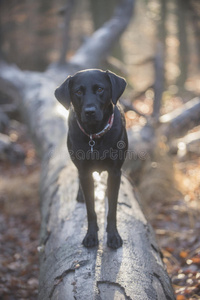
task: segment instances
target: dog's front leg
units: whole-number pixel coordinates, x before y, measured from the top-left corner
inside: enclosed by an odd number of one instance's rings
[[[117,203],[119,189],[121,177],[121,170],[113,170],[108,173],[108,184],[107,182],[108,190],[108,201],[109,207],[107,221],[107,245],[112,248],[116,249],[122,246],[123,242],[118,232],[116,224]]]
[[[98,245],[98,237],[97,233],[98,229],[97,222],[97,218],[94,207],[94,182],[92,176],[92,174],[86,174],[84,171],[83,173],[79,173],[80,182],[84,196],[86,204],[87,211],[88,225],[88,230],[86,235],[84,239],[83,240],[83,245],[86,247],[92,247]]]

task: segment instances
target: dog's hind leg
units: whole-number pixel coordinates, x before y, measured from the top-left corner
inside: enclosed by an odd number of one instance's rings
[[[109,207],[107,219],[107,245],[111,248],[116,249],[122,246],[123,242],[118,232],[116,222],[117,205],[118,195],[120,185],[121,175],[121,171],[119,170],[113,170],[109,172],[108,173],[108,182],[107,184],[108,188],[107,192],[108,194],[108,201]]]
[[[84,195],[82,189],[80,182],[79,183],[79,187],[76,199],[78,201],[76,202],[84,203],[85,201]]]
[[[86,204],[87,211],[88,225],[88,230],[86,235],[84,239],[83,240],[83,245],[86,247],[90,247],[97,246],[98,244],[98,237],[97,233],[98,229],[97,222],[97,217],[95,212],[94,203],[94,183],[93,179],[92,174],[85,174],[85,171],[83,174],[79,174],[80,181],[85,200]]]

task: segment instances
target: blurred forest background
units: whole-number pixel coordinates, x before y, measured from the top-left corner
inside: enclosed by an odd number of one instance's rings
[[[136,0],[133,17],[127,29],[117,43],[110,56],[105,59],[103,68],[110,69],[126,78],[128,86],[122,100],[126,113],[127,127],[136,126],[144,126],[154,111],[154,100],[156,96],[162,99],[160,110],[161,116],[172,112],[200,94],[200,2],[196,0]],[[163,140],[159,140],[159,160],[152,160],[151,164],[145,171],[141,181],[134,180],[141,195],[146,216],[154,228],[164,257],[178,300],[191,299],[200,299],[200,248],[199,229],[200,193],[199,189],[200,175],[200,126],[193,126],[188,132],[190,138],[177,140],[175,144],[169,144]],[[38,283],[38,257],[37,250],[40,221],[38,188],[39,184],[40,160],[32,143],[28,131],[19,113],[18,102],[0,93],[0,180],[0,299],[36,299]],[[51,65],[57,63],[61,65],[75,53],[94,31],[110,18],[118,2],[117,0],[83,0],[79,1],[73,0],[20,0],[0,0],[0,55],[8,62],[16,65],[23,70],[44,71]]]

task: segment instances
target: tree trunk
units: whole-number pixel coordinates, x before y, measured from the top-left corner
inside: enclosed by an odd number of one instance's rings
[[[189,1],[187,1],[177,0],[177,5],[178,25],[178,29],[179,49],[179,58],[180,74],[177,81],[177,84],[179,88],[184,89],[184,85],[187,78],[188,72],[189,55],[187,31],[187,18],[189,10]]]

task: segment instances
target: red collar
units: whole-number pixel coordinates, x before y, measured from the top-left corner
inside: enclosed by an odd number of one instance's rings
[[[104,128],[104,129],[97,133],[92,134],[88,134],[83,128],[79,122],[77,118],[76,121],[77,119],[77,123],[82,132],[89,137],[90,137],[90,140],[94,140],[93,139],[102,137],[104,134],[110,130],[113,124],[114,116],[114,112],[110,117],[107,124]]]

